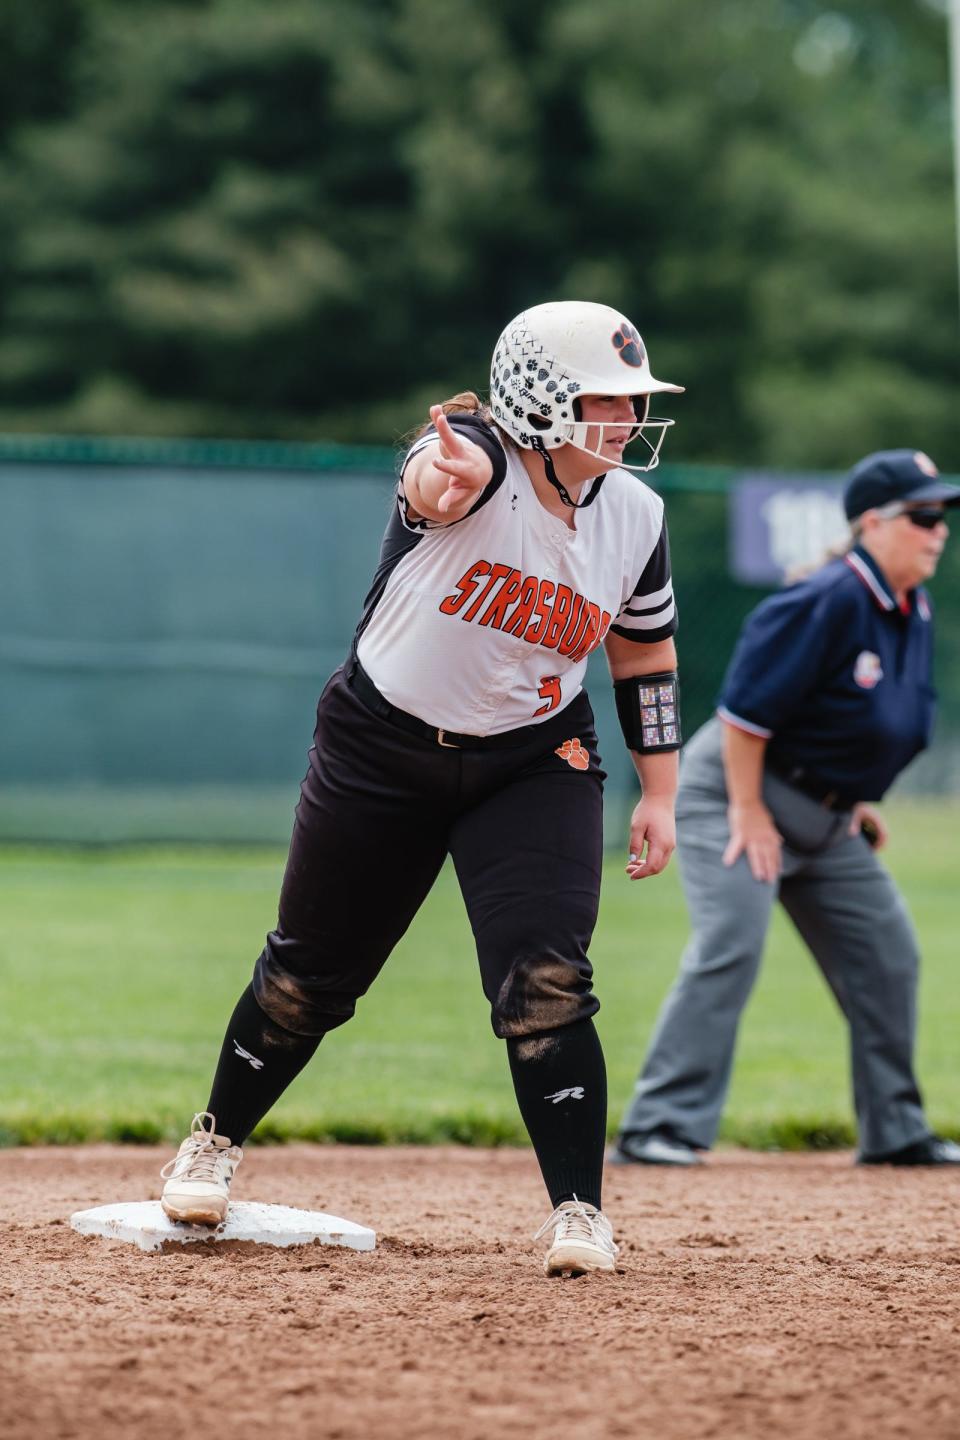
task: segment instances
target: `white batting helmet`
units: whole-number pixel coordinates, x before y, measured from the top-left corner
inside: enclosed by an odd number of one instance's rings
[[[636,327],[616,310],[602,304],[569,301],[545,303],[522,312],[507,325],[496,345],[491,366],[490,403],[494,419],[523,449],[555,449],[569,442],[582,450],[585,446],[587,425],[579,420],[579,395],[622,395],[647,397],[658,392],[682,393],[684,387],[656,379],[651,373],[646,349]],[[665,430],[672,420],[646,420],[649,398],[638,410],[637,434],[655,427],[661,431],[655,445],[643,435],[652,457],[644,469],[655,466]]]

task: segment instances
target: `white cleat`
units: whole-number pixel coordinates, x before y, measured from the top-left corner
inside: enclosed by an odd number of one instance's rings
[[[553,1235],[543,1263],[547,1275],[577,1275],[594,1271],[614,1271],[618,1248],[613,1240],[611,1224],[603,1213],[590,1204],[575,1199],[561,1202],[533,1238],[538,1240],[552,1230]]]
[[[229,1138],[215,1134],[215,1116],[207,1112],[200,1112],[194,1116],[190,1135],[181,1143],[177,1156],[159,1172],[166,1181],[161,1198],[162,1209],[172,1221],[217,1226],[225,1220],[229,1203],[229,1191],[234,1172],[243,1157],[242,1148],[232,1145]]]

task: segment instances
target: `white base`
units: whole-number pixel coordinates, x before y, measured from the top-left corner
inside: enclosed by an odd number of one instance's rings
[[[206,1241],[248,1241],[277,1246],[286,1246],[322,1243],[369,1251],[375,1248],[375,1232],[356,1223],[323,1213],[252,1202],[231,1203],[225,1223],[216,1227],[171,1222],[158,1201],[117,1203],[75,1213],[70,1218],[71,1227],[79,1233],[132,1243],[145,1251],[159,1250],[166,1245]]]

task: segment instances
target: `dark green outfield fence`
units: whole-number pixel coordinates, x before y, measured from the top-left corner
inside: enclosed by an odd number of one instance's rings
[[[393,458],[390,452],[301,445],[7,438],[0,447],[0,839],[98,843],[137,840],[286,841],[311,735],[316,699],[327,674],[343,659],[373,570],[392,495]],[[679,606],[684,725],[688,735],[707,716],[742,617],[765,591],[732,580],[728,560],[728,500],[738,472],[664,465],[650,477],[667,501]],[[901,782],[907,788],[944,794],[960,789],[960,553],[949,553],[932,588],[938,611],[938,678],[942,699],[937,745]],[[603,655],[593,658],[588,681],[609,774],[608,841],[619,844],[635,788],[615,721]]]

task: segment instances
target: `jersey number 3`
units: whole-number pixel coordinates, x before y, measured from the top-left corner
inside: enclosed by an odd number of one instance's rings
[[[534,716],[537,717],[548,714],[559,706],[561,696],[560,679],[556,676],[542,677],[538,692],[539,696],[547,702],[534,712]]]

